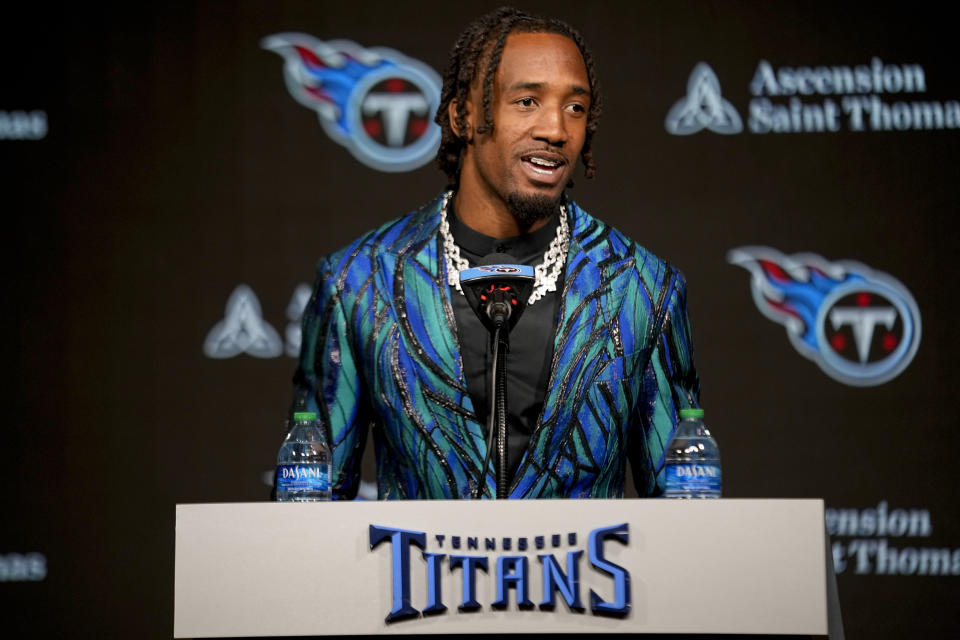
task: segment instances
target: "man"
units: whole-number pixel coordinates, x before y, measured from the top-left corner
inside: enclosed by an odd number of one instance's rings
[[[663,453],[681,408],[698,405],[699,383],[694,367],[683,280],[679,273],[629,239],[587,214],[564,195],[579,156],[589,179],[595,171],[591,145],[600,112],[600,98],[591,57],[579,34],[561,21],[533,17],[512,9],[501,9],[476,20],[462,33],[452,52],[437,119],[444,133],[437,161],[452,183],[449,191],[417,212],[386,224],[320,262],[314,293],[305,311],[300,365],[295,376],[295,410],[317,410],[332,444],[334,497],[351,498],[356,494],[359,464],[369,425],[373,424],[380,498],[469,498],[476,487],[485,498],[495,495],[493,470],[485,468],[489,336],[459,289],[458,272],[496,251],[537,267],[537,281],[526,310],[511,335],[508,361],[510,498],[622,497],[628,455],[639,495],[655,495],[662,490]]]

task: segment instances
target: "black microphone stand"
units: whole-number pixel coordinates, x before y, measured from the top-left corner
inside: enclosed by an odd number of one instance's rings
[[[492,436],[494,423],[497,436],[496,495],[497,499],[507,499],[509,476],[508,478],[507,414],[506,358],[509,349],[509,326],[506,322],[511,312],[509,300],[504,301],[503,291],[495,291],[493,295],[500,294],[499,299],[494,299],[488,308],[495,329],[493,333],[491,347],[493,354],[493,361],[491,369],[491,397],[490,430]],[[488,444],[488,456],[491,449]]]
[[[486,454],[479,478],[474,488],[472,498],[477,499],[486,483],[486,475],[493,449],[493,439],[495,433],[497,454],[495,478],[497,499],[508,498],[509,469],[507,431],[507,388],[506,363],[509,350],[509,332],[519,319],[534,283],[533,268],[512,263],[517,262],[512,257],[502,254],[493,254],[485,259],[486,264],[476,268],[462,271],[460,275],[463,291],[484,325],[491,333],[491,349],[493,356],[490,372],[490,405]]]
[[[507,397],[506,374],[506,355],[509,351],[508,332],[497,331],[495,336],[496,344],[494,345],[496,362],[495,367],[495,407],[497,419],[497,448],[498,454],[497,477],[497,499],[506,499],[508,494],[509,472],[507,438]]]

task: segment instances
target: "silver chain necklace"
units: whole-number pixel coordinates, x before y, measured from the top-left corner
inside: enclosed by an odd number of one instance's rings
[[[565,204],[561,205],[559,223],[556,234],[544,255],[543,261],[535,267],[535,286],[527,302],[528,305],[532,305],[547,293],[556,291],[556,284],[565,262],[569,247],[569,229]],[[455,243],[449,228],[448,215],[448,205],[455,192],[447,190],[442,197],[440,231],[443,242],[445,263],[447,274],[448,285],[453,286],[463,295],[459,280],[459,272],[469,268],[469,262],[460,255],[459,246]]]

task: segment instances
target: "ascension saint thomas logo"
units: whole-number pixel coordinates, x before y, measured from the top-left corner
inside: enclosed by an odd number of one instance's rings
[[[705,129],[724,135],[741,133],[743,127],[741,119],[736,109],[721,95],[719,80],[709,65],[701,61],[695,67],[689,77],[687,85],[687,95],[676,102],[667,115],[665,125],[667,132],[676,135],[690,135]]]
[[[283,344],[277,332],[263,317],[260,302],[251,288],[242,284],[235,288],[227,302],[224,318],[209,331],[205,340],[203,350],[207,357],[217,359],[230,358],[243,353],[260,358],[272,358],[280,356],[283,351]]]

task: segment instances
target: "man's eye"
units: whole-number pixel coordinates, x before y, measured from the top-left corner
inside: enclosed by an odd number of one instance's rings
[[[579,104],[574,104],[570,105],[571,110],[578,113],[586,113],[586,109],[583,105]]]
[[[523,98],[519,100],[518,99],[517,103],[524,107],[532,107],[535,103],[533,98]]]

